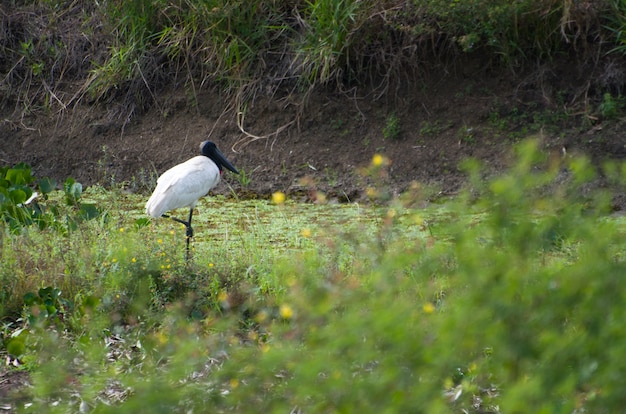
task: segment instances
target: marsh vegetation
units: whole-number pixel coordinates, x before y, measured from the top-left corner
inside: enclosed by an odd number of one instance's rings
[[[95,186],[85,189],[77,203],[67,203],[63,192],[53,192],[37,207],[44,211],[58,210],[55,225],[5,228],[1,238],[2,338],[5,374],[24,380],[22,386],[2,387],[3,406],[21,412],[187,412],[191,411],[238,412],[418,411],[491,413],[517,411],[568,412],[609,412],[625,404],[616,379],[622,374],[624,301],[620,287],[626,265],[623,252],[626,230],[623,218],[610,215],[610,194],[588,188],[598,174],[585,157],[548,161],[531,141],[519,146],[514,169],[487,181],[474,161],[465,166],[472,183],[459,197],[425,206],[420,185],[398,198],[380,199],[385,188],[370,188],[371,204],[301,204],[277,193],[273,201],[216,197],[201,202],[192,259],[184,261],[184,228],[171,220],[148,221],[140,213],[145,197]],[[97,206],[99,212],[88,219],[71,222],[83,202]],[[623,184],[625,167],[607,163],[602,173]],[[374,178],[386,174],[384,158],[375,157],[366,173]]]

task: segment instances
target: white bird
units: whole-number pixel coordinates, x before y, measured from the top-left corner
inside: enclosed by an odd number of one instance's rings
[[[146,214],[154,218],[167,217],[186,225],[186,254],[189,258],[189,242],[194,233],[191,224],[193,211],[199,199],[204,196],[219,183],[224,167],[238,175],[236,168],[226,159],[213,142],[209,141],[203,141],[200,146],[201,154],[171,168],[163,173],[157,180],[157,186],[145,206]],[[187,221],[165,215],[167,211],[174,210],[183,207],[189,207],[189,217]]]

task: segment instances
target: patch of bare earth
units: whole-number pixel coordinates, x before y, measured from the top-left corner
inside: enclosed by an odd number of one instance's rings
[[[197,154],[199,143],[206,139],[214,140],[231,161],[245,174],[246,180],[227,179],[230,186],[240,196],[266,196],[275,191],[306,195],[302,177],[311,178],[319,190],[340,201],[357,201],[364,197],[365,184],[359,169],[368,164],[375,153],[384,154],[392,160],[388,183],[393,193],[400,193],[415,181],[432,188],[432,194],[455,194],[465,182],[465,175],[459,168],[460,161],[469,157],[479,158],[491,172],[505,169],[511,144],[529,135],[541,139],[547,151],[584,152],[596,159],[623,158],[626,153],[626,137],[622,132],[623,121],[604,122],[593,116],[583,119],[591,108],[584,108],[577,94],[582,93],[576,73],[566,76],[556,70],[515,77],[508,71],[494,73],[477,69],[475,63],[453,73],[414,77],[375,99],[377,91],[355,90],[344,93],[318,91],[310,95],[304,104],[294,97],[258,97],[242,113],[224,112],[224,97],[214,91],[201,91],[193,106],[181,89],[170,89],[159,94],[153,110],[130,118],[114,116],[115,106],[83,106],[46,115],[23,118],[20,124],[5,121],[0,126],[0,161],[4,164],[29,163],[37,175],[54,177],[60,182],[70,176],[85,184],[126,184],[130,190],[149,191],[156,176],[173,165]],[[399,134],[385,137],[385,129],[395,114]],[[580,113],[567,119],[547,119],[576,111]],[[539,128],[538,123],[553,122],[552,128]],[[222,184],[218,191],[229,192],[230,188]]]
[[[30,385],[28,372],[23,370],[17,370],[6,367],[0,367],[0,413],[4,413],[13,412],[16,403],[20,402],[21,398],[20,397],[21,391],[26,389]]]

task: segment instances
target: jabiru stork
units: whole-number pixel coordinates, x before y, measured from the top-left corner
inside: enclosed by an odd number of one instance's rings
[[[165,217],[183,224],[186,228],[186,258],[189,259],[189,244],[193,234],[191,223],[194,209],[199,199],[204,196],[219,183],[224,167],[234,173],[239,174],[237,170],[225,157],[213,142],[205,141],[200,144],[201,155],[192,158],[167,170],[158,178],[156,187],[146,204],[145,208],[146,214],[154,218]],[[187,221],[170,216],[164,213],[183,207],[189,207],[189,215]]]

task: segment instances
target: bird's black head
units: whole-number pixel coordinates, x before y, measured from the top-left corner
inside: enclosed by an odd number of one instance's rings
[[[221,172],[224,167],[233,172],[239,174],[237,170],[225,157],[220,151],[214,143],[210,141],[205,141],[201,143],[200,147],[202,155],[206,156],[215,162]]]

